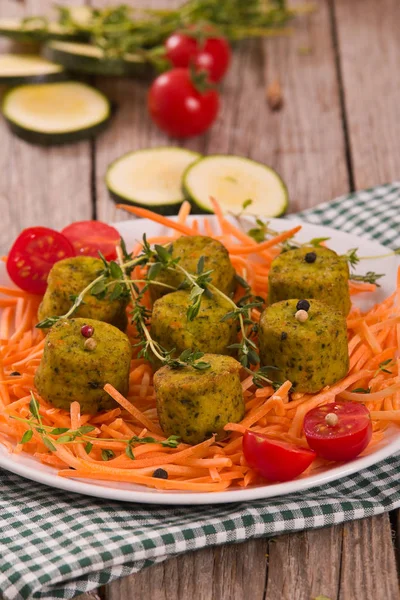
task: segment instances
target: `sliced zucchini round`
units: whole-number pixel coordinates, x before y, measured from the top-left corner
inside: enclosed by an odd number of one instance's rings
[[[112,198],[118,203],[131,204],[144,207],[165,215],[177,214],[180,206],[184,199],[182,188],[182,175],[188,166],[198,159],[201,155],[195,152],[176,147],[159,147],[136,151],[126,154],[113,162],[108,168],[105,181]]]
[[[72,29],[63,26],[56,22],[48,22],[41,18],[33,18],[28,20],[14,19],[0,19],[0,36],[11,38],[17,41],[26,42],[40,42],[51,39],[66,40],[74,40],[79,39],[80,35]]]
[[[0,84],[6,84],[13,85],[23,83],[33,83],[47,81],[58,81],[66,78],[66,74],[64,68],[60,65],[49,61],[39,56],[26,54],[0,54]]]
[[[128,54],[121,58],[111,58],[105,55],[104,51],[99,47],[89,44],[56,41],[52,41],[45,45],[43,51],[43,55],[50,60],[59,63],[69,70],[76,72],[112,76],[143,76],[149,74],[152,70],[149,64],[143,61],[141,56],[133,54]]]
[[[230,155],[212,155],[200,159],[195,163],[189,166],[183,176],[183,189],[186,196],[200,211],[209,213],[214,211],[209,197],[214,197],[225,210],[237,213],[241,212],[246,201],[252,201],[248,209],[249,214],[254,214],[269,217],[276,217],[284,214],[288,206],[288,192],[285,184],[280,176],[270,167],[249,159]]]
[[[109,100],[98,90],[86,84],[70,81],[65,82],[18,86],[7,92],[2,102],[2,112],[12,131],[24,140],[34,144],[49,145],[69,143],[92,137],[104,129],[111,117],[111,106]]]

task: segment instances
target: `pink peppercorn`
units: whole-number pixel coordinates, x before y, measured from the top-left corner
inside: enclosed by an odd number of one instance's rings
[[[90,338],[92,337],[94,332],[94,328],[90,325],[83,325],[81,328],[81,332],[82,336],[86,338]]]

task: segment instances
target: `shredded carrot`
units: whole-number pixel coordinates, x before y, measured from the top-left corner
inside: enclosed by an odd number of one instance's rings
[[[257,245],[241,246],[239,245],[232,247],[231,252],[233,254],[247,255],[248,254],[257,254],[265,249],[270,248],[294,236],[301,229],[301,225],[299,225],[290,230],[284,232],[268,240]]]
[[[174,229],[186,235],[193,235],[193,231],[190,227],[169,219],[160,215],[139,207],[123,205],[117,205],[117,207],[133,214],[139,217],[143,218],[147,218],[156,222],[166,227]]]
[[[350,280],[349,282],[349,286],[350,294],[353,295],[365,292],[374,292],[376,289],[376,284],[366,283],[357,282]]]
[[[305,414],[313,408],[336,400],[362,402],[370,411],[373,427],[372,439],[365,453],[369,453],[381,442],[387,427],[400,424],[400,269],[396,292],[364,314],[354,306],[347,320],[350,363],[350,370],[345,378],[315,394],[290,393],[291,384],[288,380],[275,391],[271,385],[256,389],[252,376],[243,370],[241,376],[245,413],[241,423],[228,423],[225,427],[226,437],[221,441],[212,437],[195,446],[168,443],[158,421],[152,366],[143,358],[134,357],[131,363],[128,396],[124,397],[109,383],[103,388],[115,401],[116,407],[95,415],[81,414],[79,403],[72,402],[69,411],[53,407],[38,395],[34,383],[35,373],[42,356],[44,345],[43,333],[34,327],[41,298],[27,294],[21,290],[0,286],[0,443],[13,453],[27,452],[41,462],[57,470],[61,477],[90,479],[131,483],[162,490],[184,490],[210,493],[224,490],[231,486],[242,487],[265,484],[258,474],[246,462],[242,449],[243,435],[248,429],[305,448],[309,447],[302,430]],[[225,217],[218,203],[212,199],[220,230],[217,235],[207,219],[189,221],[190,203],[183,202],[176,221],[137,207],[120,207],[140,217],[149,218],[167,229],[151,239],[157,243],[169,243],[181,235],[205,234],[219,240],[227,247],[236,271],[250,282],[254,294],[266,297],[268,286],[268,274],[272,260],[279,252],[279,244],[297,233],[299,225],[259,244]],[[42,423],[56,451],[51,450],[36,430],[22,443],[23,436],[31,427],[23,420],[30,418],[31,390],[37,399]],[[349,282],[350,293],[373,292],[375,285]],[[310,467],[306,474],[331,467],[332,463],[319,458]],[[166,471],[168,479],[152,477],[158,467]],[[133,275],[141,278],[146,271],[144,266],[135,267]],[[251,317],[257,322],[260,316],[259,308],[253,308]],[[79,431],[77,436],[65,436],[65,430]],[[129,325],[127,334],[133,339],[136,333]],[[357,387],[368,388],[368,393],[357,392]],[[141,251],[141,244],[136,244],[134,255]],[[237,298],[244,293],[238,290]]]

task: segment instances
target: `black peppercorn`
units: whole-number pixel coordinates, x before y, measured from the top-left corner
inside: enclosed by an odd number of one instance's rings
[[[10,376],[16,377],[17,376],[21,376],[21,373],[17,371],[14,371],[10,373]]]
[[[164,479],[168,479],[168,472],[165,470],[161,468],[158,468],[154,471],[153,476],[155,478]]]
[[[296,306],[296,309],[299,310],[303,310],[308,311],[310,307],[310,303],[306,300],[299,300]]]
[[[317,257],[315,252],[310,252],[305,255],[305,261],[308,263],[313,263],[315,262]]]
[[[286,332],[282,332],[281,335],[281,341],[283,341],[287,339],[287,334]]]

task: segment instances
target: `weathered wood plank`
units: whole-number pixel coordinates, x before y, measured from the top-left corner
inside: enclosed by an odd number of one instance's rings
[[[347,2],[343,0],[335,0],[332,6],[343,92],[352,175],[355,189],[369,187],[398,178],[400,169],[400,109],[397,96],[400,83],[398,60],[400,45],[397,26],[400,18],[400,4],[394,0],[383,0],[379,3],[369,0]],[[399,598],[399,585],[389,515],[344,525],[341,576],[339,600],[350,598],[376,599]]]
[[[267,540],[254,540],[245,544],[221,546],[213,551],[203,550],[173,559],[150,568],[130,577],[115,582],[106,588],[106,600],[112,600],[169,600],[173,598],[181,600],[263,600],[267,563]]]
[[[132,79],[110,77],[110,78],[97,78],[97,86],[110,97],[117,107],[112,127],[107,130],[96,142],[96,182],[97,216],[100,220],[110,221],[121,220],[129,218],[125,212],[118,212],[110,198],[104,182],[104,178],[108,167],[111,162],[125,153],[143,148],[165,145],[172,145],[169,139],[153,125],[147,112],[147,97],[149,82]],[[126,4],[139,8],[156,8],[162,6],[172,7],[179,4],[179,0],[133,0],[129,0]],[[108,0],[99,0],[95,5],[102,6],[108,6]]]
[[[325,596],[331,600],[337,600],[339,588],[342,526],[337,526],[324,529],[279,537],[269,543],[269,566],[267,586],[265,600],[310,600],[319,596]],[[354,597],[348,595],[348,599]]]
[[[382,0],[378,3],[374,0],[335,0],[335,9],[338,39],[338,45],[344,90],[345,107],[348,118],[348,131],[356,190],[400,178],[400,106],[398,95],[400,84],[399,56],[400,50],[399,24],[400,20],[400,3],[396,0]]]
[[[292,211],[319,203],[346,191],[348,186],[337,82],[331,38],[327,1],[321,1],[317,13],[299,22],[294,37],[243,43],[235,50],[232,67],[222,87],[222,111],[213,128],[204,136],[184,142],[184,146],[206,153],[232,153],[249,157],[270,164],[280,172],[288,184]],[[103,181],[107,167],[115,158],[128,151],[151,146],[180,143],[164,135],[151,122],[146,110],[147,83],[114,79],[99,82],[102,89],[108,93],[120,107],[113,125],[96,143],[96,159],[98,210],[99,218],[110,220],[116,219],[116,210],[109,198]],[[281,81],[285,102],[281,111],[272,112],[266,101],[266,86],[277,78]],[[301,52],[304,47],[311,50],[306,56]]]
[[[0,203],[2,207],[2,218],[0,222],[0,252],[4,253],[21,229],[33,225],[47,225],[54,228],[60,228],[72,221],[91,217],[91,155],[89,142],[61,147],[44,148],[27,144],[10,133],[5,122],[0,120],[0,171],[2,175],[0,181]],[[0,3],[0,16],[4,17],[42,14],[52,7],[52,0],[28,0],[23,3],[4,0]],[[1,47],[4,52],[10,45],[6,41]],[[70,3],[80,4],[79,0]]]
[[[343,525],[343,542],[339,600],[346,600],[354,598],[361,598],[365,600],[399,600],[400,596],[399,580],[397,574],[395,552],[392,541],[391,527],[388,514],[350,523]]]

